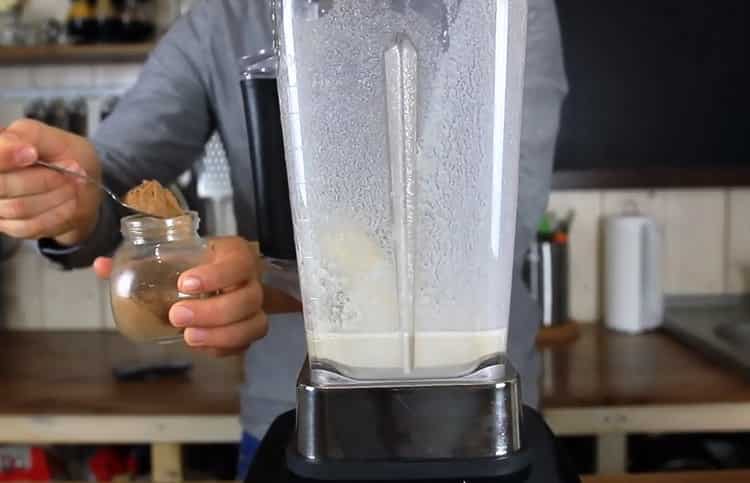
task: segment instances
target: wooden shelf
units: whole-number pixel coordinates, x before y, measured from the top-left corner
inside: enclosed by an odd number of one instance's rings
[[[138,44],[108,44],[79,46],[69,45],[57,45],[26,47],[0,47],[0,66],[50,64],[67,64],[106,63],[140,62],[146,59],[155,44],[150,42]]]

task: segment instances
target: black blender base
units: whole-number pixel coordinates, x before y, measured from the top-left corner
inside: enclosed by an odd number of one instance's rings
[[[580,483],[580,479],[562,450],[558,442],[538,412],[524,406],[523,430],[529,463],[527,468],[511,475],[469,480],[464,478],[419,480],[423,481],[456,483]],[[286,449],[294,433],[295,415],[293,410],[280,416],[273,424],[264,438],[257,452],[245,481],[249,483],[290,483],[321,482],[326,480],[305,479],[298,477],[289,471],[286,456]],[[356,483],[401,482],[418,480],[357,480]]]

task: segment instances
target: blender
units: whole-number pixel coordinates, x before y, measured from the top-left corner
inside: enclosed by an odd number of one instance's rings
[[[248,112],[278,96],[285,163],[277,149],[265,160],[257,147],[280,143],[278,129],[260,133],[257,122],[247,117],[251,154],[255,168],[256,205],[269,206],[267,184],[288,189],[295,251],[300,280],[308,355],[297,384],[297,410],[276,420],[257,455],[247,481],[355,481],[501,478],[505,481],[560,481],[551,467],[558,465],[553,438],[537,413],[522,405],[518,375],[506,357],[515,228],[527,11],[526,0],[281,0],[272,2],[274,47],[245,59],[242,85]],[[261,252],[279,254],[292,236],[285,217],[258,213]],[[548,469],[533,468],[541,457]],[[286,185],[278,178],[285,168]]]

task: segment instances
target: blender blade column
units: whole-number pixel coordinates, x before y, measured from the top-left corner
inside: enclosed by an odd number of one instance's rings
[[[415,367],[415,349],[414,262],[416,247],[416,189],[418,58],[416,50],[408,36],[402,34],[397,36],[393,45],[384,52],[387,113],[387,128],[391,178],[391,201],[394,226],[393,230],[399,313],[399,324],[402,336],[403,369],[406,374],[411,373]]]

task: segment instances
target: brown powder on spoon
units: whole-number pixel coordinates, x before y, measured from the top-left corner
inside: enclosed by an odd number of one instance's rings
[[[124,198],[124,202],[128,205],[142,212],[147,213],[153,216],[163,218],[171,218],[183,215],[185,212],[179,204],[173,193],[161,185],[158,181],[152,180],[147,180],[129,191]]]

